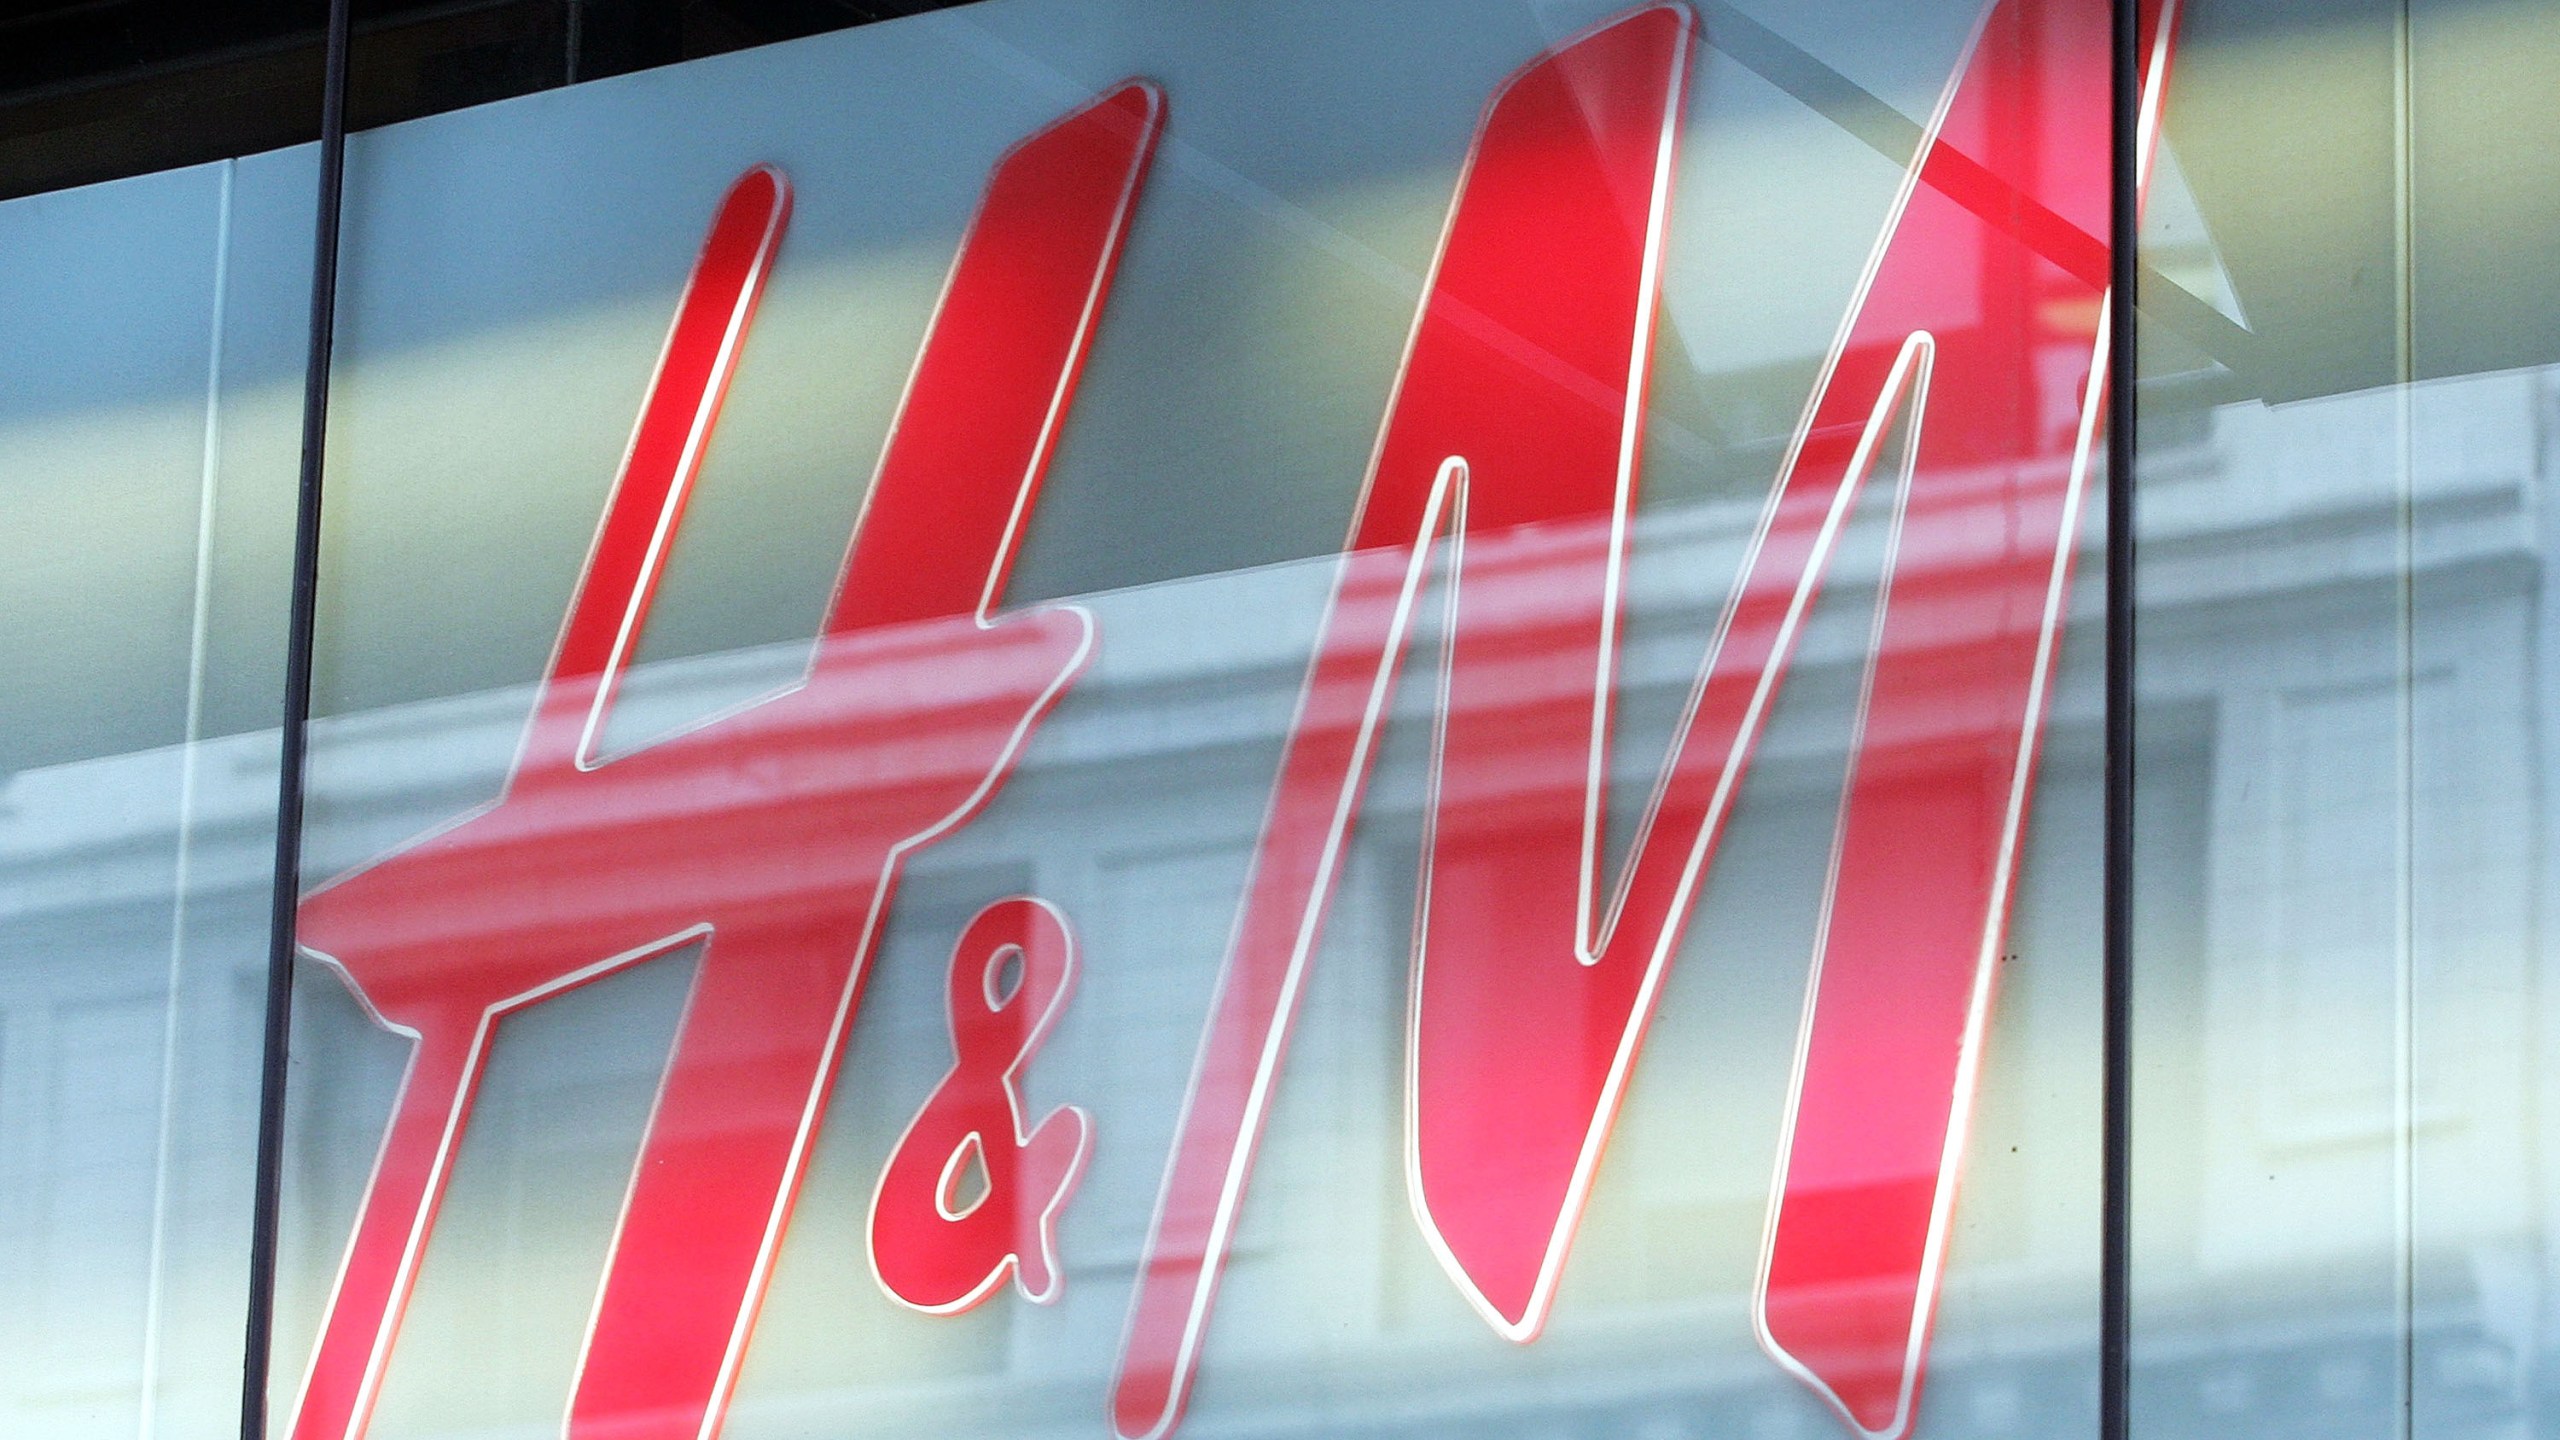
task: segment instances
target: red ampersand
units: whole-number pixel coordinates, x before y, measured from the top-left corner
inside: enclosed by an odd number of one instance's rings
[[[1062,915],[1044,900],[1019,896],[991,904],[973,919],[954,948],[947,1002],[955,1062],[895,1147],[875,1191],[871,1216],[871,1260],[879,1284],[896,1301],[929,1314],[958,1314],[985,1300],[1011,1273],[1026,1299],[1046,1305],[1058,1296],[1062,1278],[1056,1255],[1055,1222],[1084,1170],[1093,1128],[1084,1110],[1065,1105],[1026,1130],[1017,1080],[1065,1005],[1076,975],[1073,940]]]

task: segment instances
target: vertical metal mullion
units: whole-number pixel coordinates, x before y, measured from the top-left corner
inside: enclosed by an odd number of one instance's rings
[[[2136,611],[2135,448],[2137,350],[2140,57],[2139,0],[2113,0],[2109,334],[2105,733],[2105,803],[2103,881],[2103,1143],[2101,1211],[2100,1440],[2129,1440],[2132,1039]]]
[[[283,707],[251,1249],[241,1408],[241,1440],[265,1440],[273,1326],[284,1117],[300,873],[301,840],[316,608],[318,547],[343,185],[350,0],[330,0],[326,35],[319,180]]]

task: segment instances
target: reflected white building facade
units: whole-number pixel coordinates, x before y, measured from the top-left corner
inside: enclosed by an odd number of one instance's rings
[[[2368,384],[2254,384],[2289,347],[2343,346],[2254,306],[2204,99],[2168,118],[2171,178],[2154,201],[2146,261],[2188,300],[2261,337],[2254,373],[2208,331],[2147,327],[2138,506],[2134,1433],[2161,1436],[2543,1436],[2560,1427],[2560,1184],[2545,1173],[2544,1078],[2560,1058],[2550,904],[2548,511],[2560,435],[2560,369],[2428,361],[2428,269],[2379,286],[2402,340]],[[1106,642],[987,811],[905,872],[721,1434],[1098,1436],[1199,1043],[1334,575],[1337,539],[1453,181],[1457,152],[1171,129],[1161,229],[1134,242],[1015,589],[1074,599]],[[1433,21],[1259,19],[1129,8],[1106,44],[1044,0],[1003,3],[465,113],[360,138],[351,191],[306,877],[330,877],[494,795],[514,760],[542,648],[663,322],[699,208],[561,269],[604,204],[633,202],[644,179],[567,181],[551,211],[511,194],[543,149],[670,128],[758,86],[971,58],[1018,89],[965,134],[936,133],[902,193],[832,200],[803,185],[811,238],[743,368],[664,606],[607,748],[628,751],[789,681],[971,190],[1016,112],[1136,53],[1160,66],[1178,103],[1221,118],[1282,52],[1337,95],[1392,58],[1340,59],[1340,23],[1408,51],[1454,46],[1445,94],[1373,99],[1455,134],[1498,75],[1609,6],[1499,6],[1461,46]],[[218,277],[167,329],[165,377],[131,333],[5,362],[85,376],[80,392],[0,391],[0,479],[29,520],[1,636],[29,660],[0,798],[0,1414],[11,1434],[230,1434],[236,1428],[277,780],[291,445],[299,425],[292,239],[308,223],[306,153],[0,206],[0,235],[184,209],[158,267]],[[1750,1318],[1808,970],[1891,536],[1889,506],[1859,505],[1683,941],[1544,1335],[1529,1347],[1492,1336],[1446,1281],[1415,1225],[1402,1169],[1408,977],[1434,703],[1410,685],[1390,727],[1321,943],[1183,1434],[1817,1437],[1839,1421],[1760,1354]],[[1715,51],[1711,14],[1657,352],[1648,500],[1635,525],[1611,797],[1641,803],[1760,521],[1766,485],[1895,171],[1831,120]],[[2095,1433],[2105,534],[2085,523],[1915,1430],[1922,1439]],[[520,1013],[502,1025],[370,1435],[513,1438],[558,1433],[618,1214],[698,958],[688,949]],[[919,1316],[874,1284],[865,1225],[880,1169],[950,1064],[942,988],[953,939],[982,904],[1037,894],[1074,926],[1085,965],[1079,997],[1022,1077],[1033,1111],[1073,1103],[1098,1140],[1062,1227],[1058,1304],[1011,1292],[964,1316]],[[406,1060],[330,971],[297,980],[272,1395],[287,1415]],[[1751,15],[1904,112],[1925,111],[1971,5],[1856,23],[1773,3]],[[1741,272],[1770,259],[1746,220],[1809,166],[1848,236],[1807,238],[1783,282]],[[2340,59],[2229,6],[2194,16],[2199,96],[2230,84],[2237,57]],[[792,159],[803,176],[878,150],[857,125]],[[6,303],[40,330],[79,309],[22,277]],[[2551,26],[2482,12],[2433,19],[2543,45]],[[131,542],[129,566],[38,565]]]

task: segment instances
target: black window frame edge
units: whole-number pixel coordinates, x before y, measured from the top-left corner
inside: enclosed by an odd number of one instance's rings
[[[267,1432],[293,988],[296,916],[300,892],[302,822],[314,651],[323,472],[344,187],[350,0],[330,0],[327,39],[304,403],[292,566],[263,1026],[248,1301],[246,1308],[240,1430],[242,1440],[263,1440]]]
[[[2130,1440],[2131,1332],[2130,1262],[2133,1069],[2133,883],[2136,787],[2136,390],[2142,269],[2139,253],[2140,0],[2111,0],[2110,301],[2107,311],[2107,462],[2102,900],[2102,1108],[2100,1224],[2099,1440]]]

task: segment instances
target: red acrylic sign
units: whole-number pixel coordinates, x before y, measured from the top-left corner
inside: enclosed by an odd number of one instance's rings
[[[342,973],[377,1021],[418,1041],[292,1423],[295,1440],[341,1440],[365,1429],[494,1025],[502,1015],[642,960],[700,942],[700,969],[649,1126],[579,1368],[568,1428],[577,1437],[694,1437],[716,1432],[831,1083],[902,856],[959,826],[984,804],[1092,650],[1091,619],[1072,607],[1001,616],[992,610],[1066,408],[1161,122],[1155,89],[1131,83],[1025,142],[998,165],[921,352],[805,683],[784,696],[629,756],[598,759],[597,743],[787,217],[788,193],[772,171],[750,171],[724,201],[681,307],[504,795],[493,805],[322,888],[302,902],[300,943]]]
[[[1113,1410],[1123,1437],[1160,1436],[1179,1421],[1257,1140],[1439,535],[1451,591],[1412,978],[1405,1158],[1415,1217],[1451,1277],[1498,1333],[1526,1342],[1541,1326],[1658,988],[1843,521],[1880,459],[1895,467],[1895,539],[1834,854],[1754,1310],[1764,1346],[1862,1433],[1895,1437],[1909,1428],[2104,388],[2111,45],[2107,7],[2070,0],[1998,0],[1925,135],[1780,477],[1616,886],[1603,890],[1598,866],[1614,654],[1680,94],[1693,27],[1685,6],[1643,8],[1541,58],[1497,92],[1479,129],[1301,701],[1165,1184]],[[1897,415],[1913,432],[1898,458],[1884,454]]]
[[[1111,1421],[1130,1440],[1178,1426],[1289,1035],[1429,577],[1447,586],[1407,1044],[1406,1171],[1415,1219],[1449,1276],[1496,1332],[1525,1343],[1541,1329],[1661,983],[1850,508],[1882,466],[1894,531],[1794,1071],[1754,1310],[1762,1344],[1860,1433],[1890,1440],[1910,1430],[2105,385],[2110,55],[2107,8],[2093,0],[1992,0],[1922,140],[1785,462],[1620,874],[1602,884],[1606,742],[1673,164],[1697,26],[1682,4],[1644,5],[1540,57],[1495,92],[1468,157],[1293,723],[1142,1264]],[[567,1429],[584,1440],[704,1440],[718,1431],[904,855],[965,823],[997,787],[1096,643],[1083,611],[995,612],[1163,123],[1158,92],[1130,82],[1025,141],[997,165],[918,360],[806,681],[792,692],[628,756],[599,758],[597,743],[788,217],[787,187],[768,169],[741,178],[712,225],[502,798],[307,897],[300,940],[416,1049],[305,1380],[295,1440],[350,1440],[364,1432],[495,1024],[562,990],[690,944],[702,957],[576,1373]],[[891,1297],[932,1314],[971,1308],[1011,1279],[1036,1302],[1060,1287],[1054,1228],[1093,1140],[1081,1110],[1026,1117],[1015,1080],[1069,996],[1077,961],[1064,917],[1026,897],[991,906],[962,937],[948,982],[954,1067],[888,1159],[871,1212],[873,1271]],[[2143,154],[2148,155],[2175,2],[2146,12]]]
[[[1093,1126],[1084,1111],[1068,1105],[1026,1128],[1017,1078],[1068,1000],[1075,974],[1074,940],[1062,915],[1035,897],[1018,897],[987,907],[965,929],[952,956],[948,1005],[955,1064],[893,1149],[874,1195],[869,1248],[875,1276],[893,1299],[929,1314],[953,1314],[975,1307],[1012,1275],[1026,1299],[1044,1304],[1056,1300],[1063,1282],[1054,1227],[1089,1155]]]

